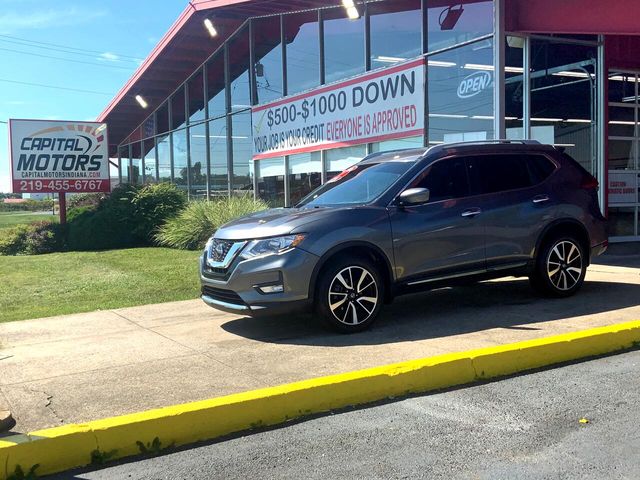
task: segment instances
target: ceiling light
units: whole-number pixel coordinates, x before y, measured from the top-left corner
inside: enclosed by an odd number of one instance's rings
[[[468,116],[467,115],[457,114],[435,113],[431,113],[430,112],[429,117],[446,118],[468,118]]]
[[[572,118],[568,119],[567,118],[566,122],[571,123],[591,123],[591,120],[589,119],[570,119]]]
[[[553,146],[558,147],[575,147],[575,144],[573,143],[554,143]]]
[[[352,6],[347,8],[347,14],[349,18],[349,19],[354,20],[361,18],[358,10],[355,6]]]
[[[344,8],[351,8],[355,7],[354,1],[352,0],[342,0],[342,5],[343,3]]]
[[[427,62],[429,66],[446,67],[453,67],[457,65],[455,62],[444,61],[432,60],[428,60],[428,62]]]
[[[218,33],[212,22],[208,17],[204,21],[204,25],[208,32],[211,37],[215,37],[219,34]]]
[[[523,73],[523,68],[521,67],[519,67],[505,66],[505,72],[512,73]]]
[[[494,118],[493,116],[481,115],[475,115],[470,117],[473,119],[488,120],[493,120]]]
[[[464,69],[482,70],[485,71],[493,71],[494,69],[493,65],[476,64],[470,63],[468,63],[463,66]]]
[[[589,74],[585,72],[563,71],[555,73],[551,75],[558,76],[572,77],[579,78],[588,78]],[[592,74],[593,78],[594,77],[596,76]]]
[[[136,95],[135,98],[135,99],[140,106],[144,109],[148,108],[148,104],[144,98],[140,95]]]
[[[379,56],[375,58],[372,60],[385,63],[396,63],[401,62],[407,60],[406,58],[399,57],[383,56]]]
[[[560,122],[564,120],[560,118],[552,118],[540,117],[538,118],[531,118],[531,121],[551,122]]]
[[[625,121],[613,120],[608,122],[610,123],[608,124],[621,125],[635,125],[635,122],[633,121]]]

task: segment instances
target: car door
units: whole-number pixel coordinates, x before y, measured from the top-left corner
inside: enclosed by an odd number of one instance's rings
[[[511,267],[526,263],[529,259],[541,230],[552,220],[554,200],[546,184],[543,180],[555,170],[555,164],[544,155],[515,153],[495,153],[497,154],[479,155],[468,158],[472,190],[480,194],[479,200],[482,205],[482,214],[479,218],[483,226],[485,235],[487,269],[492,270]]]
[[[485,267],[484,240],[483,227],[478,218],[481,211],[476,199],[469,197],[469,176],[465,159],[458,156],[439,160],[428,166],[406,188],[428,188],[430,192],[430,200],[425,204],[409,206],[399,206],[394,202],[389,206],[397,280],[406,284],[422,283],[432,281],[464,272],[483,271]]]

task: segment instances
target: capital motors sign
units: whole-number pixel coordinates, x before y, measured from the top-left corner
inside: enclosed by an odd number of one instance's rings
[[[91,122],[10,119],[9,123],[10,151],[12,170],[13,193],[110,192],[108,145],[106,124]]]

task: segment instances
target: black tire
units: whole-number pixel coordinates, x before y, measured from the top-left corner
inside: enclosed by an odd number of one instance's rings
[[[540,249],[535,261],[534,270],[529,278],[531,286],[542,295],[558,298],[573,296],[581,287],[584,282],[587,268],[587,257],[581,242],[571,235],[559,235],[546,240]]]
[[[315,293],[316,313],[327,326],[342,333],[355,333],[369,328],[378,315],[383,303],[384,295],[384,282],[378,269],[373,262],[365,258],[355,257],[339,257],[330,261],[329,265],[323,269],[317,284]],[[375,298],[375,304],[371,299]],[[338,278],[339,274],[343,281]]]

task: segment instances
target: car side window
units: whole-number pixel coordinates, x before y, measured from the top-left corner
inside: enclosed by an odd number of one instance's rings
[[[411,186],[415,188],[427,188],[430,192],[430,198],[429,203],[444,200],[464,197],[469,195],[469,184],[464,158],[451,158],[437,161],[426,169],[423,175],[420,175],[416,181]]]
[[[471,167],[475,174],[479,185],[480,193],[492,193],[517,189],[525,188],[533,185],[526,159],[524,155],[504,154],[498,154],[494,155],[480,155],[474,158]]]
[[[526,159],[533,184],[538,184],[542,182],[552,174],[556,168],[555,164],[545,156],[541,155],[526,155]]]

